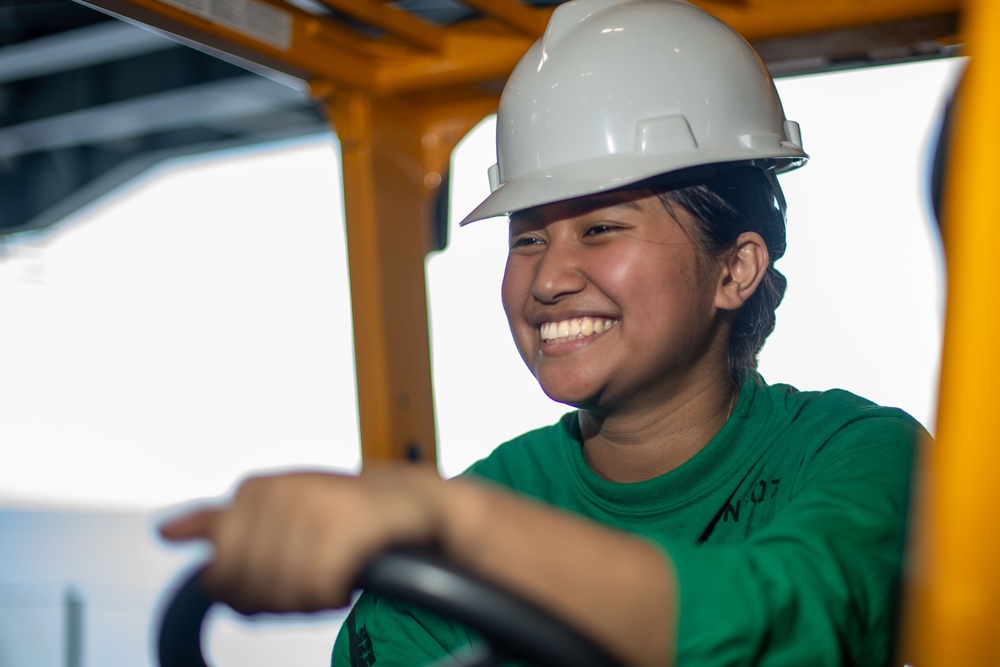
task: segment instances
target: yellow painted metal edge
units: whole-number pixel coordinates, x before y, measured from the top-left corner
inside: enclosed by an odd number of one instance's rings
[[[691,0],[696,4],[728,24],[749,41],[801,35],[810,33],[947,14],[959,11],[964,4],[962,0],[753,0],[739,5],[729,2],[722,3],[711,0]]]
[[[463,3],[491,17],[525,35],[534,39],[540,38],[544,32],[552,9],[536,8],[514,0],[463,0]]]
[[[384,31],[421,50],[440,51],[444,40],[444,29],[428,22],[412,13],[389,6],[376,0],[318,0],[324,5]]]

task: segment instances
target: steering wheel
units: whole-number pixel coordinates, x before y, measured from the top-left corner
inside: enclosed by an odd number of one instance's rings
[[[404,549],[393,549],[385,552],[374,559],[360,576],[357,587],[425,608],[430,611],[453,618],[479,633],[485,641],[485,649],[459,663],[459,667],[491,667],[509,661],[520,660],[546,667],[620,667],[620,663],[587,637],[544,610],[450,563],[434,553]],[[159,637],[159,659],[161,667],[207,667],[201,648],[201,628],[205,615],[215,602],[200,584],[201,567],[190,576],[168,604],[161,621]]]

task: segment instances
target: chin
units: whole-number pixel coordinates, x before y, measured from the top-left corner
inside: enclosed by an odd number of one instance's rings
[[[592,409],[599,408],[602,399],[606,394],[608,388],[605,377],[601,374],[588,373],[584,372],[567,372],[566,368],[541,367],[535,369],[535,378],[543,392],[552,400],[579,409]]]
[[[578,409],[584,410],[593,409],[597,407],[599,403],[597,396],[592,393],[567,391],[565,390],[559,391],[554,388],[550,388],[542,384],[541,387],[546,396],[556,402]]]

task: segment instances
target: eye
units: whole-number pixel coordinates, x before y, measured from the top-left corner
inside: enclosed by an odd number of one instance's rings
[[[533,235],[522,234],[511,238],[509,244],[510,249],[522,248],[526,248],[543,244],[545,242],[540,238]]]
[[[585,232],[585,236],[596,236],[619,230],[621,229],[621,227],[610,223],[598,223],[588,227]]]

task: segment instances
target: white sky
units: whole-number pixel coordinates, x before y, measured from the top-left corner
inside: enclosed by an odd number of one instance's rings
[[[335,141],[327,137],[166,165],[46,235],[10,240],[0,260],[0,410],[4,455],[0,473],[0,504],[151,508],[224,492],[246,471],[306,465],[354,470],[359,454],[339,168]],[[807,389],[841,386],[886,404],[899,405],[933,428],[942,296],[939,250],[926,216],[927,139],[959,62],[932,62],[778,81],[787,115],[800,123],[811,164],[782,178],[789,204],[789,250],[778,266],[789,279],[788,293],[760,363],[765,378]],[[505,251],[505,225],[495,219],[452,231],[449,249],[427,261],[441,468],[452,476],[505,439],[554,420],[566,409],[543,397],[512,347],[499,303],[499,282]],[[493,161],[492,121],[486,121],[457,150],[453,170],[453,224],[487,193],[485,170]]]

